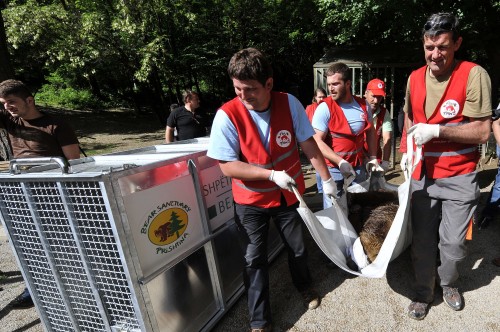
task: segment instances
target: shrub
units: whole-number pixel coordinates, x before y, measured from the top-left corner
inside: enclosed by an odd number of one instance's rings
[[[70,109],[93,109],[102,107],[101,103],[93,96],[90,90],[82,89],[77,90],[77,89],[70,87],[65,87],[63,88],[55,86],[51,84],[44,84],[36,95],[37,102],[48,106],[65,108]]]

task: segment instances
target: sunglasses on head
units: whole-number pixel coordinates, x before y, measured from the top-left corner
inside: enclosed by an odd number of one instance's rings
[[[449,21],[435,22],[437,21],[428,21],[424,26],[424,30],[426,31],[433,30],[437,30],[452,31],[454,28],[453,23]]]

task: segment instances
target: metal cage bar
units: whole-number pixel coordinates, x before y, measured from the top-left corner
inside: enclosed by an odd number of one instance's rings
[[[80,181],[76,182],[32,181],[24,183],[14,182],[0,184],[1,206],[5,222],[8,226],[21,264],[27,272],[26,276],[35,300],[47,327],[51,331],[110,331],[113,326],[127,331],[139,331],[141,326],[133,302],[134,294],[130,290],[131,286],[124,269],[119,247],[108,215],[110,210],[106,205],[99,182]]]

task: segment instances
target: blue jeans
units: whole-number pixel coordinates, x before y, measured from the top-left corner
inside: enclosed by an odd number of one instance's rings
[[[268,242],[269,221],[272,219],[288,253],[288,264],[294,286],[300,291],[308,289],[311,283],[311,278],[307,262],[307,253],[303,238],[303,232],[301,219],[297,211],[298,203],[287,206],[282,195],[282,202],[280,207],[270,208],[263,208],[235,203],[235,221],[238,226],[238,230],[244,246],[246,264],[243,273],[244,283],[248,296],[248,305],[251,328],[261,328],[271,323],[271,308],[269,296]]]
[[[322,180],[321,177],[317,171],[316,172],[317,189],[318,191],[316,192],[320,193],[324,193],[323,192]]]
[[[337,192],[336,193],[338,199],[344,194],[344,188],[343,190],[344,182],[344,178],[340,171],[338,167],[328,167],[330,173],[336,184],[337,188]],[[361,183],[367,179],[367,173],[365,167],[362,165],[353,168],[356,173],[356,177],[352,183],[357,184]],[[327,195],[323,194],[323,208],[325,209],[330,207],[333,205],[331,199]]]
[[[499,166],[495,180],[490,192],[488,200],[482,214],[483,219],[485,217],[493,218],[500,205],[500,168]],[[496,148],[497,157],[500,157],[500,146],[497,145]]]

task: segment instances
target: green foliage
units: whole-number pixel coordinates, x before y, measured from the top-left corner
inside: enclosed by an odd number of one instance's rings
[[[165,97],[173,100],[185,88],[193,88],[225,100],[233,94],[226,72],[227,63],[231,55],[240,48],[251,46],[262,48],[272,59],[285,59],[284,63],[274,61],[278,75],[276,82],[296,82],[310,76],[310,67],[323,51],[325,39],[320,27],[321,22],[315,2],[311,0],[296,1],[292,7],[285,1],[263,1],[251,0],[244,2],[234,0],[227,2],[219,0],[151,0],[140,2],[114,0],[100,1],[85,0],[71,1],[45,0],[27,0],[23,1],[11,1],[4,13],[10,50],[18,76],[42,86],[45,76],[57,71],[76,91],[86,85],[98,101],[110,97],[125,104],[155,105]],[[293,70],[287,69],[292,64]]]
[[[42,105],[70,109],[81,109],[94,108],[97,106],[94,98],[89,90],[77,90],[71,87],[61,88],[63,89],[57,89],[53,86],[48,84],[44,84],[37,94],[37,102]]]
[[[411,1],[403,2],[391,0],[371,0],[355,1],[337,0],[333,1],[329,0],[318,0],[321,11],[326,13],[323,23],[323,27],[330,32],[330,40],[336,44],[359,44],[400,43],[413,42],[419,38],[419,32],[420,26],[429,13],[429,10],[436,11],[435,6],[431,6],[430,0],[418,1]]]
[[[69,109],[99,109],[103,105],[99,105],[92,93],[92,92],[87,89],[76,89],[67,85],[64,79],[56,74],[52,74],[48,79],[48,83],[43,85],[36,93],[36,102],[45,106],[57,107]]]
[[[245,47],[258,47],[270,57],[275,70],[275,89],[288,91],[295,86],[306,87],[306,92],[298,96],[309,101],[312,88],[312,66],[323,54],[327,45],[396,45],[402,43],[419,43],[422,24],[430,13],[440,11],[452,11],[461,16],[464,29],[464,48],[470,59],[477,59],[494,73],[498,71],[500,60],[498,41],[500,1],[441,0],[438,4],[430,0],[415,1],[375,0],[298,0],[293,2],[280,0],[147,0],[143,1],[115,0],[98,1],[92,0],[11,0],[2,12],[13,66],[17,77],[43,88],[44,99],[55,102],[61,92],[67,102],[82,105],[104,105],[108,103],[132,106],[137,109],[148,107],[155,109],[160,116],[171,102],[176,102],[183,88],[193,88],[206,95],[214,96],[222,101],[235,96],[226,73],[228,60],[234,52]],[[45,80],[54,73],[64,80],[66,86],[55,89],[54,82]],[[78,104],[75,99],[82,98]]]

